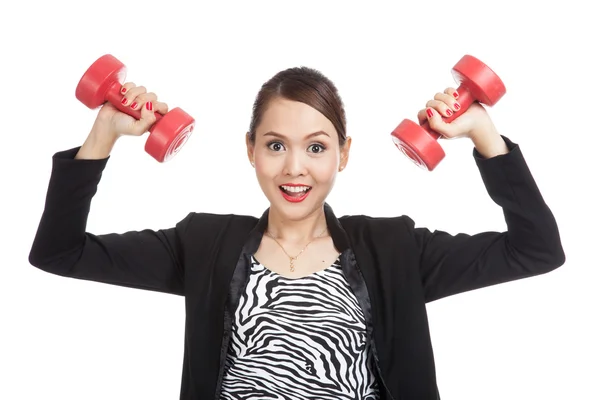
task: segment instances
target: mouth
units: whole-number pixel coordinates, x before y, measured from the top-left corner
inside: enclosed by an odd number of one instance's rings
[[[313,187],[305,185],[280,185],[279,188],[285,200],[295,203],[300,202],[306,199],[311,191]]]

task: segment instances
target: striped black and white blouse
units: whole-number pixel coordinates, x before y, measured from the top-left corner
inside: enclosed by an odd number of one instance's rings
[[[328,268],[299,279],[286,278],[267,269],[252,256],[250,279],[235,313],[232,329],[232,335],[224,374],[221,399],[347,399],[374,400],[379,399],[377,381],[373,371],[374,363],[366,335],[365,319],[358,303],[342,273],[339,258]]]

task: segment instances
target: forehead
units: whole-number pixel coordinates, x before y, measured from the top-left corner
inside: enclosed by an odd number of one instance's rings
[[[335,134],[335,129],[333,125],[322,113],[305,103],[280,98],[276,98],[271,101],[265,111],[260,125],[257,129],[257,134],[263,134],[270,131],[278,132],[286,136],[303,136],[310,133],[322,130],[331,135]]]

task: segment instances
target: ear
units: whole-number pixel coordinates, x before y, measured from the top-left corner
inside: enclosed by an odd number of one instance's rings
[[[346,168],[348,162],[350,149],[352,140],[351,137],[347,137],[346,142],[342,148],[341,149],[340,154],[340,158],[339,171],[341,171]]]
[[[250,133],[248,132],[246,133],[246,137],[247,155],[249,160],[252,166],[254,167],[254,145],[251,143],[250,138]]]

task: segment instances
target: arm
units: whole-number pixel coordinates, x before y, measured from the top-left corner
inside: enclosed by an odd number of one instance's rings
[[[427,302],[459,293],[492,285],[546,273],[564,264],[565,258],[556,221],[540,192],[518,146],[505,137],[497,135],[506,145],[505,149],[495,141],[473,141],[476,145],[473,155],[491,199],[503,209],[507,227],[506,232],[484,232],[473,235],[461,234],[453,235],[437,230],[432,232],[425,228],[416,228],[415,233],[421,257],[420,272]],[[489,156],[484,157],[482,152]]]
[[[95,235],[85,231],[91,202],[109,157],[111,146],[92,145],[89,138],[82,147],[57,153],[53,156],[52,169],[44,210],[29,255],[30,264],[47,272],[67,277],[88,280],[129,287],[182,295],[184,291],[184,274],[178,239],[184,233],[191,214],[172,228],[155,231],[150,230],[134,231],[118,234]]]

